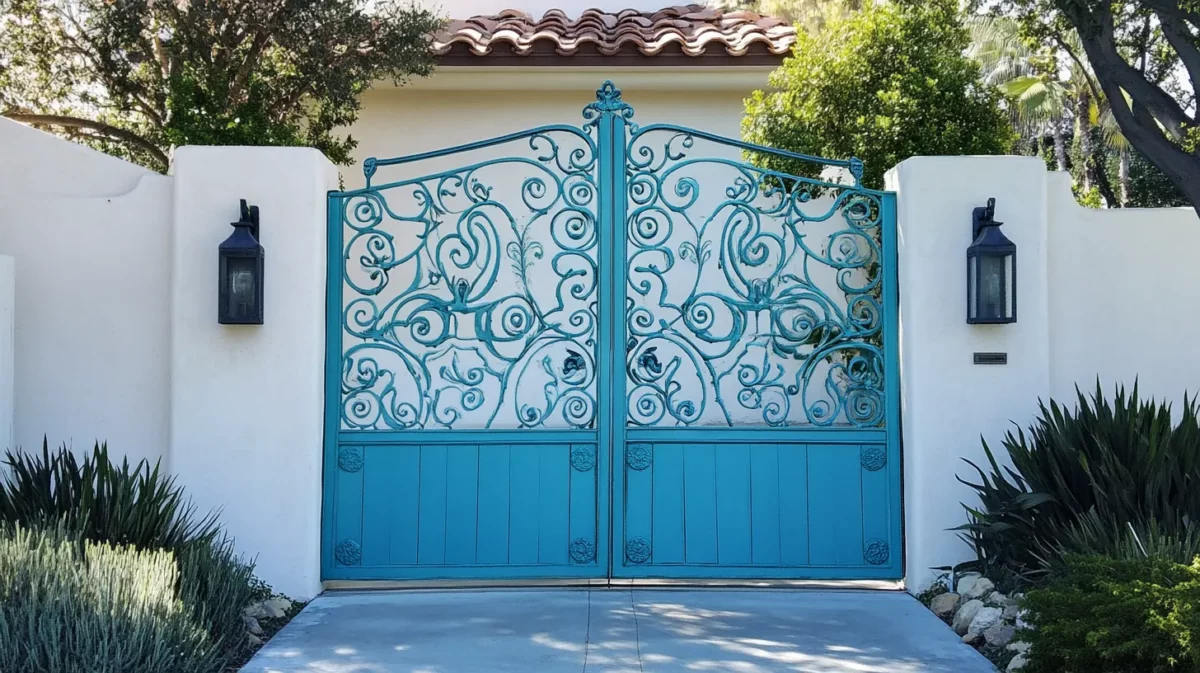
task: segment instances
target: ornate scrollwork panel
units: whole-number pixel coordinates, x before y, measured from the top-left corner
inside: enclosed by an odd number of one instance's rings
[[[881,203],[877,194],[860,188],[765,171],[732,157],[728,147],[695,151],[696,138],[684,129],[650,127],[632,135],[627,148],[627,306],[626,317],[627,423],[631,426],[831,426],[882,427],[884,419],[883,311],[881,304]]]
[[[344,286],[340,424],[343,429],[524,428],[592,428],[596,419],[597,225],[596,150],[591,136],[571,127],[553,127],[503,143],[475,163],[350,193],[343,200]],[[382,167],[369,161],[368,179]]]

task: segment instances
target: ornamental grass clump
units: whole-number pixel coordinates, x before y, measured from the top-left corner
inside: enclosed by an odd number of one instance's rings
[[[1178,422],[1173,420],[1171,404],[1140,399],[1136,383],[1130,395],[1120,386],[1110,404],[1098,386],[1090,398],[1077,390],[1077,407],[1074,411],[1054,401],[1040,405],[1040,416],[1027,431],[1007,432],[1003,442],[1012,466],[1001,466],[986,441],[983,446],[991,469],[987,471],[967,460],[979,475],[978,483],[959,479],[976,491],[981,504],[977,507],[967,506],[969,522],[958,529],[976,552],[983,570],[1032,579],[1061,564],[1066,554],[1102,554],[1121,559],[1155,557],[1189,565],[1200,552],[1200,429],[1195,399],[1185,397]]]

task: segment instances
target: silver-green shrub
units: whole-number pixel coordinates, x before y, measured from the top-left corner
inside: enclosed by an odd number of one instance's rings
[[[41,530],[12,526],[0,530],[0,672],[13,673],[210,673],[219,667],[222,653],[201,622],[179,596],[179,569],[171,551],[147,550],[79,540],[61,528]]]

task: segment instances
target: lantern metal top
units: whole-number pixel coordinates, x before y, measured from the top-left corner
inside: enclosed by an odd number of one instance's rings
[[[247,201],[243,198],[240,202],[240,220],[231,223],[235,230],[219,247],[224,250],[249,249],[257,249],[261,242],[260,235],[259,210],[258,206],[248,206]]]
[[[1004,223],[995,220],[995,197],[988,199],[986,206],[977,207],[973,209],[972,218],[972,233],[973,241],[967,252],[972,253],[981,250],[994,253],[1004,253],[1015,252],[1015,244],[1002,233],[999,228]]]

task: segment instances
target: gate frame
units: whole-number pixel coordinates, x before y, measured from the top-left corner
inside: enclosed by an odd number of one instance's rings
[[[596,565],[577,565],[579,572],[546,576],[544,566],[507,566],[507,580],[540,579],[611,580],[645,578],[713,580],[714,576],[692,568],[720,568],[719,579],[840,579],[846,575],[845,566],[778,566],[777,571],[803,567],[804,573],[770,572],[771,567],[638,565],[625,563],[624,544],[625,492],[624,461],[629,442],[692,441],[742,443],[760,442],[838,444],[885,443],[887,464],[895,466],[888,475],[889,507],[894,507],[887,541],[892,552],[888,562],[875,568],[858,568],[857,578],[902,579],[905,571],[903,470],[900,423],[899,316],[896,193],[861,187],[862,164],[857,159],[833,160],[776,149],[673,124],[658,123],[640,127],[630,122],[634,111],[610,80],[596,91],[597,101],[585,106],[583,127],[560,124],[546,125],[470,143],[388,159],[369,158],[363,162],[368,185],[359,190],[327,192],[327,232],[325,402],[321,538],[321,580],[415,581],[444,578],[447,573],[436,568],[419,568],[402,580],[339,569],[334,578],[334,527],[336,509],[329,477],[337,472],[338,446],[378,444],[548,444],[596,443],[597,492]],[[577,131],[596,125],[597,239],[596,428],[592,430],[499,429],[461,430],[344,431],[340,424],[344,283],[343,200],[374,191],[369,182],[377,167],[404,164],[486,148],[557,130]],[[628,236],[625,231],[628,204],[627,149],[635,139],[653,131],[670,131],[742,150],[848,169],[856,180],[852,190],[879,198],[880,212],[885,413],[883,429],[742,427],[720,428],[628,428],[626,407],[616,402],[627,397],[625,360]],[[481,572],[477,578],[463,568],[453,573],[459,579],[495,578]]]

